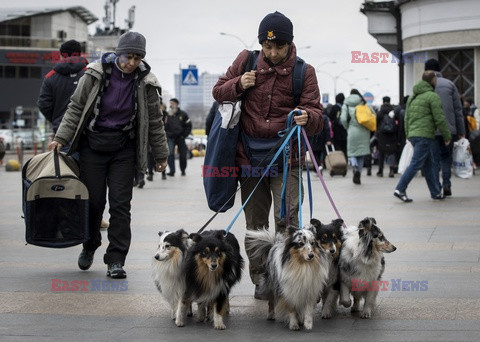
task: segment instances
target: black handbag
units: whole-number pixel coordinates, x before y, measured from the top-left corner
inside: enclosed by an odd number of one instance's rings
[[[123,149],[130,137],[129,131],[111,131],[95,132],[87,130],[88,143],[91,149],[100,152],[115,152]]]

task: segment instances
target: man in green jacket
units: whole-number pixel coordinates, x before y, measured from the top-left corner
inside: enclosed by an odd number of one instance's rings
[[[417,83],[413,89],[413,96],[410,97],[406,107],[405,124],[405,133],[407,138],[413,146],[414,150],[411,162],[403,174],[396,187],[394,196],[405,202],[411,202],[412,200],[406,196],[406,188],[418,170],[423,168],[425,177],[432,199],[437,200],[441,200],[445,198],[441,191],[441,186],[439,180],[439,166],[436,157],[438,146],[435,139],[435,131],[439,129],[444,139],[446,145],[450,144],[451,136],[443,111],[441,99],[434,91],[437,79],[434,71],[425,71],[422,76],[422,80]]]

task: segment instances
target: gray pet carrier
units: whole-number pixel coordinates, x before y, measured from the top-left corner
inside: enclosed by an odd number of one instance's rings
[[[27,161],[22,170],[23,210],[26,227],[26,243],[44,247],[61,248],[73,246],[83,243],[88,239],[88,202],[89,197],[87,187],[79,180],[79,167],[77,161],[70,157],[56,151],[52,151],[37,155]]]

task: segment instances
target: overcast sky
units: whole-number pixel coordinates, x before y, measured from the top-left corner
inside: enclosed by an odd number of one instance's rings
[[[124,28],[129,6],[136,5],[135,22],[132,30],[140,32],[147,37],[147,52],[146,59],[165,90],[174,95],[174,75],[182,67],[186,67],[190,64],[196,64],[199,72],[224,73],[235,57],[246,45],[257,49],[261,48],[256,38],[259,23],[265,15],[278,10],[291,19],[294,27],[294,41],[298,49],[298,55],[316,68],[321,93],[330,93],[330,103],[334,89],[333,77],[341,75],[337,82],[337,92],[349,93],[351,84],[363,93],[368,90],[374,94],[376,103],[382,96],[390,95],[393,103],[398,103],[398,65],[392,62],[391,54],[387,63],[352,63],[352,50],[370,53],[387,53],[367,31],[367,17],[359,11],[364,0],[280,0],[273,1],[253,0],[120,0],[117,4],[116,25]],[[44,0],[40,2],[36,0],[21,0],[21,6],[36,6],[53,7],[84,6],[100,19],[88,28],[93,34],[96,25],[102,25],[105,0]],[[1,7],[13,7],[15,2],[7,0],[0,0]],[[234,37],[219,35],[220,31],[238,36],[244,43]]]

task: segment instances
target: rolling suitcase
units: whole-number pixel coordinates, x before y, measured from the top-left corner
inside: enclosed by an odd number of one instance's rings
[[[342,151],[336,151],[333,145],[330,145],[331,151],[328,146],[329,145],[324,145],[327,152],[327,155],[325,159],[325,163],[326,167],[329,172],[330,176],[339,175],[345,176],[347,173],[347,161],[345,155]]]

